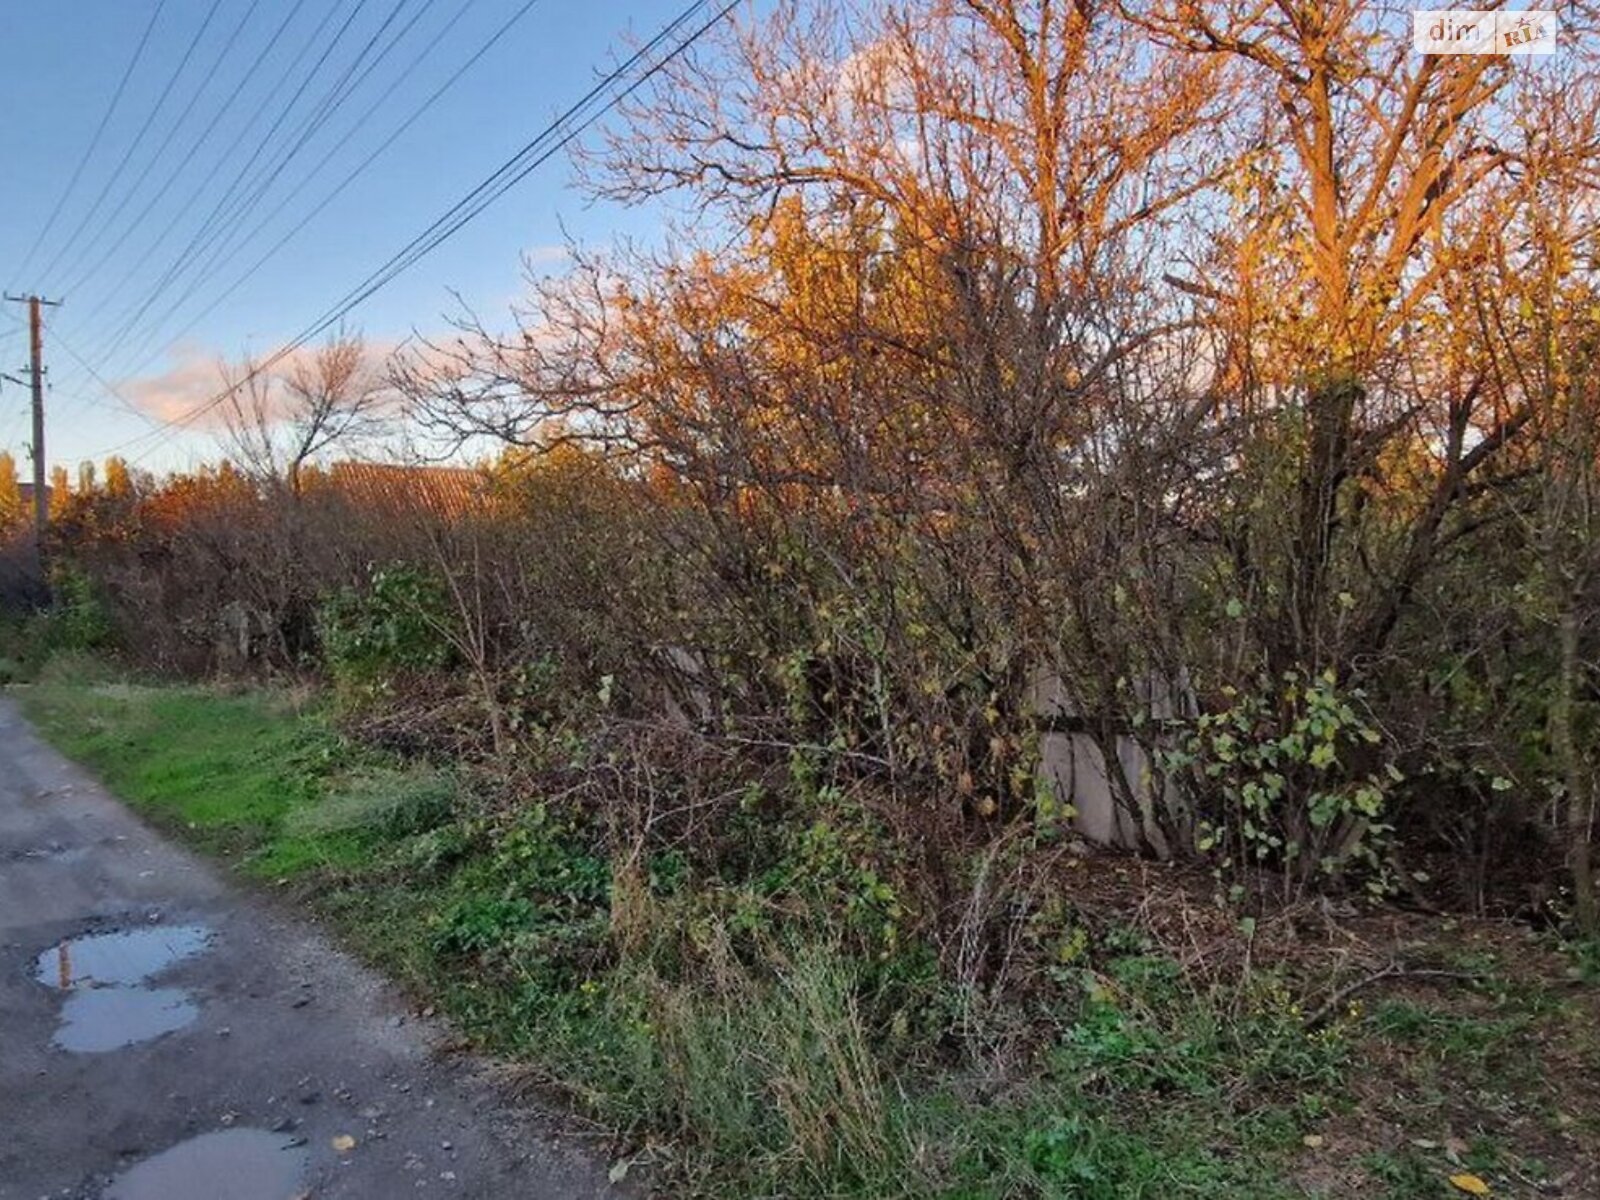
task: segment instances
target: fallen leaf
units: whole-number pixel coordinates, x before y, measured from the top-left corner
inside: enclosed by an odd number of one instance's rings
[[[1478,1196],[1488,1196],[1491,1192],[1490,1186],[1478,1176],[1468,1173],[1461,1173],[1449,1177],[1449,1182],[1457,1189],[1462,1192]]]
[[[331,1140],[331,1144],[332,1148],[341,1153],[350,1151],[355,1147],[357,1143],[355,1138],[347,1134],[343,1134],[335,1136]]]
[[[1313,1149],[1322,1147],[1324,1143],[1324,1137],[1319,1134],[1307,1134],[1302,1139],[1302,1143],[1305,1147]]]
[[[608,1172],[609,1181],[614,1184],[622,1182],[628,1174],[632,1164],[630,1160],[619,1160],[612,1165]]]

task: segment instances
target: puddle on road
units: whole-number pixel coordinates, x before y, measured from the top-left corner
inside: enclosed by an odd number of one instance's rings
[[[202,925],[168,927],[141,927],[113,933],[89,935],[67,940],[41,954],[36,958],[35,977],[45,985],[65,990],[84,986],[133,985],[202,950],[210,939],[210,931]]]
[[[52,1040],[55,1045],[72,1052],[91,1053],[111,1051],[151,1039],[189,1024],[197,1018],[199,1009],[184,990],[110,986],[91,988],[76,992],[68,998],[61,1011],[61,1022]]]
[[[248,1128],[208,1133],[181,1143],[148,1159],[117,1177],[104,1195],[104,1200],[231,1200],[290,1200],[301,1193],[301,1182],[310,1161],[305,1147],[295,1147],[287,1136]]]
[[[140,927],[113,933],[87,935],[65,941],[37,955],[33,975],[42,984],[68,993],[60,1014],[60,1023],[52,1043],[69,1051],[91,1053],[110,1051],[146,1041],[189,1024],[198,1017],[198,1007],[184,989],[141,987],[142,982],[206,948],[213,935],[204,925]]]

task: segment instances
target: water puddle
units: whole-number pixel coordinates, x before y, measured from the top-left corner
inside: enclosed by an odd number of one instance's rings
[[[154,1038],[194,1022],[199,1009],[184,990],[117,986],[92,988],[74,993],[63,1006],[60,1024],[52,1040],[54,1044],[66,1050],[83,1053],[96,1053],[118,1049]]]
[[[168,927],[142,927],[114,933],[88,935],[64,941],[36,956],[33,975],[40,983],[67,993],[53,1043],[72,1052],[98,1053],[118,1049],[157,1037],[194,1022],[199,1009],[185,990],[145,987],[143,982],[206,948],[212,933],[202,925]]]
[[[37,956],[34,977],[48,986],[66,990],[81,987],[135,984],[202,950],[212,936],[206,926],[192,925],[171,927],[142,927],[114,933],[87,935],[65,941]]]
[[[301,1193],[301,1182],[309,1163],[309,1153],[285,1135],[250,1129],[236,1129],[205,1134],[178,1144],[150,1158],[117,1177],[104,1194],[105,1200],[231,1200],[290,1200]]]

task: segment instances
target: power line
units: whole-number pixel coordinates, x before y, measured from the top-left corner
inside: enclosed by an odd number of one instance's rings
[[[19,269],[19,274],[25,274],[35,255],[61,215],[66,203],[83,173],[120,102],[129,81],[142,56],[166,1],[159,0],[104,112],[90,140],[61,193],[46,223],[29,248]]]
[[[607,92],[609,88],[708,5],[708,0],[696,0],[625,62],[608,75],[508,161],[357,288],[296,341],[300,345],[327,329],[362,301],[441,244],[539,166],[548,160],[682,53],[738,5],[738,0],[733,0],[639,76],[594,111],[583,116],[584,110]],[[582,116],[577,125],[567,130],[567,123]]]
[[[63,289],[69,291],[85,281],[86,276],[80,269],[103,237],[113,229],[118,219],[149,176],[191,114],[259,6],[261,0],[251,0],[244,14],[228,36],[200,82],[133,184],[124,191],[116,207],[101,224],[99,229],[63,269],[63,276],[72,280]],[[177,170],[168,172],[166,181],[135,217],[102,258],[106,262],[114,257],[143,222],[156,202],[168,191],[181,171],[181,167]],[[202,135],[202,140],[215,125],[221,114],[220,108]]]
[[[64,392],[52,373],[45,376],[43,387],[50,397],[58,418],[62,414],[54,398],[64,395],[69,401],[78,400],[106,411],[113,411],[112,407],[75,389]],[[77,352],[62,339],[59,330],[53,322],[45,321],[41,312],[42,327],[50,334],[53,341],[93,375],[93,371]],[[24,439],[24,435],[29,416],[27,409],[18,409],[16,419],[9,426],[5,444]],[[130,403],[110,385],[96,375],[101,385],[130,411],[155,428],[156,423]],[[27,324],[8,309],[4,309],[5,314],[16,324],[16,328],[0,332],[0,340],[27,329]]]
[[[227,38],[184,108],[168,129],[165,136],[131,186],[123,190],[122,199],[72,261],[61,269],[63,276],[70,279],[65,288],[76,288],[90,278],[96,268],[94,249],[117,225],[117,221],[162,159],[211,83],[261,5],[261,0],[251,0],[244,13]],[[214,111],[197,141],[193,142],[174,170],[166,171],[166,180],[138,212],[104,254],[98,254],[99,264],[112,261],[149,217],[150,212],[181,175],[187,163],[194,162],[194,154],[214,129],[232,100],[230,95],[226,103]],[[234,97],[239,93],[235,85]]]
[[[4,425],[7,430],[4,445],[20,444],[26,445],[27,426],[30,419],[30,408],[26,405],[19,405],[12,413],[12,419]],[[8,307],[0,307],[0,311],[13,323],[13,328],[0,331],[0,342],[27,331],[27,322],[17,315]],[[20,382],[0,370],[0,395],[4,395],[4,382]],[[0,419],[3,419],[4,408],[0,408]]]
[[[45,267],[42,274],[47,276],[55,269],[61,258],[77,241],[97,213],[160,112],[219,8],[221,0],[213,0],[211,7],[139,130],[101,189],[95,200],[66,242]]]
[[[288,343],[251,369],[245,376],[167,425],[161,434],[139,436],[108,451],[117,452],[154,436],[158,438],[134,460],[139,462],[175,434],[227,400],[229,396],[341,320],[359,304],[459,230],[523,178],[571,142],[689,48],[734,9],[741,0],[730,0],[624,87],[611,90],[635,68],[708,6],[708,0],[695,0],[628,59],[608,73],[580,99],[391,258]],[[609,98],[593,108],[609,92]]]
[[[57,331],[53,331],[55,344],[61,347],[106,393],[117,401],[123,409],[148,424],[156,431],[163,427],[159,420],[143,410],[123,395],[120,390],[108,381],[75,349]]]
[[[262,266],[341,194],[363,173],[506,34],[539,0],[527,1],[485,42],[427,97],[373,150],[293,226],[285,232],[222,292],[216,296],[180,330],[131,370],[129,374],[137,374],[250,280]],[[284,197],[270,213],[253,227],[232,253],[218,267],[229,262],[266,227],[348,141],[416,67],[431,48],[430,44],[374,102],[342,139],[328,150],[297,188]],[[179,308],[199,286],[193,283],[188,292],[171,306],[168,316]],[[468,0],[460,12],[464,12],[477,0]],[[151,328],[159,328],[168,318],[164,317]]]
[[[237,190],[245,181],[258,160],[289,116],[367,1],[357,0],[341,25],[324,47],[269,127],[200,226],[159,279],[152,293],[131,317],[119,318],[118,330],[127,330],[130,322],[136,322],[174,278],[185,269],[223,218]],[[330,4],[323,18],[296,57],[306,57],[340,9],[340,4]],[[118,333],[119,342],[126,333]]]
[[[275,151],[275,161],[264,164],[249,185],[248,195],[236,201],[234,207],[223,214],[214,232],[213,240],[226,240],[254,208],[287,166],[327,123],[382,61],[434,0],[429,0],[352,83],[351,77],[409,0],[398,0],[393,9],[332,84],[288,136],[289,146]]]
[[[287,15],[274,32],[247,71],[241,75],[233,90],[213,117],[205,130],[184,155],[185,161],[192,161],[241,93],[265,62],[306,1],[296,0]],[[199,199],[203,189],[195,187],[167,224],[141,255],[108,293],[102,296],[81,319],[81,324],[88,325],[122,290]],[[138,224],[179,177],[175,171],[168,178],[167,182],[136,220]],[[231,153],[231,149],[223,154],[224,159]]]
[[[190,298],[248,245],[266,225],[307,187],[337,150],[353,136],[389,94],[405,81],[410,69],[395,78],[380,98],[298,184],[282,196],[268,217],[239,237],[243,225],[288,166],[438,0],[427,0],[353,80],[349,77],[408,0],[401,0],[363,50],[293,135],[294,144],[279,153],[276,163],[265,165],[231,212],[226,214],[189,257],[197,271],[182,292],[148,328],[152,331],[160,329]],[[148,309],[185,269],[181,267],[176,273],[169,272],[132,315],[122,318],[106,351],[108,359],[129,340]],[[437,46],[431,39],[413,61],[413,68]]]

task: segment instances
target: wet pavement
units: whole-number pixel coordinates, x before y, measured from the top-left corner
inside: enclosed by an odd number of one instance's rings
[[[225,884],[211,868],[149,831],[90,778],[36,739],[8,699],[0,699],[0,1200],[283,1200],[433,1196],[531,1199],[610,1196],[605,1164],[539,1114],[509,1100],[502,1076],[491,1065],[446,1050],[448,1032],[415,1014],[401,995],[290,914]]]

